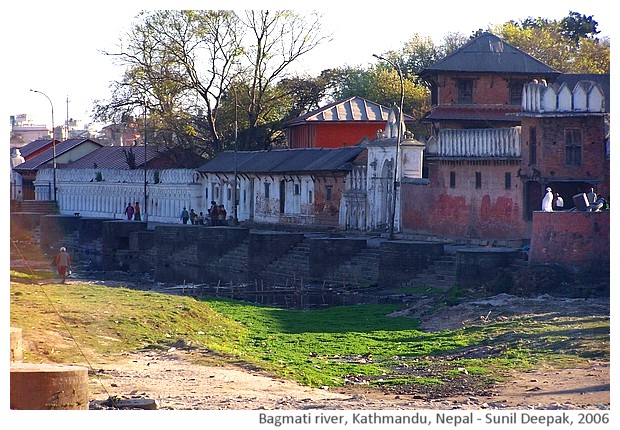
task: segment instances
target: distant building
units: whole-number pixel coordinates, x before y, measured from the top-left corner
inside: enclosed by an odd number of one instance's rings
[[[365,167],[367,159],[366,147],[357,146],[334,148],[304,148],[238,152],[228,151],[220,154],[197,169],[205,203],[213,200],[225,206],[228,214],[233,216],[236,184],[237,216],[238,221],[249,221],[258,223],[332,227],[337,228],[339,224],[339,215],[343,193],[347,188],[350,175],[353,170]]]
[[[139,130],[135,122],[130,122],[128,123],[108,125],[102,128],[98,140],[110,146],[132,146],[141,138],[141,130]]]
[[[11,148],[18,148],[38,139],[51,139],[51,132],[46,125],[34,124],[29,115],[25,114],[19,114],[10,116],[11,130],[10,144]]]
[[[36,140],[25,146],[20,151],[25,161],[12,169],[22,177],[22,188],[23,198],[27,200],[53,200],[55,194],[54,189],[55,175],[60,165],[74,161],[102,146],[99,142],[89,139],[70,139],[53,144],[52,140]],[[39,175],[39,170],[44,170],[49,173]],[[54,169],[54,160],[56,164],[56,169]],[[56,187],[58,190],[58,184],[56,180]]]

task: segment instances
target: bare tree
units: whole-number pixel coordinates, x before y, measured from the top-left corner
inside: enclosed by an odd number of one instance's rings
[[[292,63],[327,39],[321,32],[320,15],[313,13],[302,15],[289,11],[245,11],[243,18],[231,11],[163,10],[143,13],[128,35],[125,45],[116,53],[108,53],[127,67],[122,81],[112,83],[112,100],[97,104],[97,119],[119,118],[125,113],[135,114],[135,110],[147,110],[150,129],[156,130],[153,137],[167,146],[200,148],[207,155],[219,152],[223,147],[221,138],[230,121],[221,122],[222,102],[230,102],[230,85],[246,89],[246,94],[237,94],[247,110],[247,129],[243,134],[247,149],[267,146],[271,137],[258,132],[260,126],[270,121],[282,110],[281,103],[290,101],[290,95],[278,87],[278,81],[287,78],[286,71]]]
[[[97,104],[96,113],[102,119],[112,119],[120,112],[146,108],[151,128],[157,130],[156,138],[168,146],[202,146],[202,152],[213,153],[221,149],[218,125],[218,107],[222,97],[238,69],[238,60],[241,54],[240,42],[243,30],[236,15],[229,11],[217,11],[166,10],[145,13],[127,36],[126,45],[118,53],[105,53],[114,57],[127,67],[122,81],[113,83],[111,101]]]
[[[251,10],[245,12],[244,24],[248,27],[248,37],[252,38],[245,50],[245,56],[249,64],[248,72],[248,96],[247,114],[248,118],[248,129],[246,135],[246,148],[260,147],[260,143],[257,138],[257,130],[261,120],[261,116],[270,110],[271,106],[278,103],[282,93],[278,91],[273,91],[276,84],[280,79],[287,78],[286,71],[288,67],[302,56],[330,38],[322,34],[321,15],[313,12],[306,15],[301,15],[291,11]]]

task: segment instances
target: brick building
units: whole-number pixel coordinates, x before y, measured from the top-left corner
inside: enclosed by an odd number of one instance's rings
[[[563,196],[567,209],[573,207],[572,196],[592,185],[601,193],[609,192],[608,109],[609,75],[564,75],[489,33],[485,33],[423,71],[419,74],[431,87],[432,111],[423,119],[430,125],[431,133],[424,155],[424,182],[409,183],[403,180],[401,191],[401,231],[430,234],[447,237],[527,240],[531,234],[532,212],[540,210],[545,188],[549,186]]]

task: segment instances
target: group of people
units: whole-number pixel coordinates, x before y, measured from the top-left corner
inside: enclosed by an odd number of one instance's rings
[[[227,225],[227,212],[223,204],[217,205],[216,201],[211,201],[211,207],[209,208],[206,218],[202,211],[197,215],[192,207],[189,212],[185,206],[181,212],[180,219],[183,224],[200,225],[207,225],[216,226]]]
[[[559,193],[553,193],[551,188],[547,186],[545,196],[543,197],[542,204],[542,211],[547,212],[560,211],[564,210],[564,202]],[[601,196],[596,194],[593,187],[590,187],[586,194],[588,205],[585,211],[594,212],[607,209],[607,201]]]
[[[141,213],[140,209],[139,202],[135,201],[135,206],[132,206],[131,202],[127,204],[127,205],[124,212],[125,216],[126,214],[127,220],[141,221]]]
[[[542,206],[542,212],[554,212],[554,205],[556,210],[563,210],[564,204],[562,197],[557,193],[554,195],[551,188],[547,186],[545,196],[543,197]]]

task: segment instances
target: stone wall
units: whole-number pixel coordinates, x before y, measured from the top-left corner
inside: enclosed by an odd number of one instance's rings
[[[79,240],[77,240],[81,218],[77,216],[59,215],[45,215],[40,218],[39,226],[40,230],[39,242],[42,249],[46,252],[57,252],[61,246],[65,246],[68,250],[76,250],[79,245]]]
[[[127,271],[136,265],[136,261],[140,256],[130,250],[130,237],[131,233],[139,231],[146,231],[148,223],[142,222],[115,220],[117,221],[107,221],[103,223],[102,230],[102,259],[101,268],[104,270],[123,270]]]
[[[490,248],[478,248],[457,250],[456,257],[456,279],[459,284],[468,284],[493,280],[499,276],[501,268],[507,268],[520,254],[519,250],[504,248]]]
[[[594,274],[610,272],[610,212],[596,212],[566,211],[564,212],[537,212],[533,213],[531,248],[529,259],[529,265],[544,264],[558,264],[568,269],[572,272],[590,273]]]
[[[154,278],[156,282],[203,283],[218,281],[217,277],[207,266],[216,262],[225,254],[241,244],[248,236],[249,230],[245,228],[229,227],[211,227],[184,225],[155,226],[153,244],[156,250],[156,254],[154,262]]]
[[[294,246],[304,240],[304,233],[271,232],[253,232],[249,238],[248,261],[248,272],[251,274],[257,274],[274,261],[281,257]]]
[[[444,243],[438,243],[407,241],[386,241],[381,243],[381,249],[379,261],[379,286],[392,287],[410,279],[417,273],[425,268],[435,259],[444,254]]]
[[[310,240],[309,268],[311,277],[320,278],[333,272],[344,262],[352,258],[368,245],[366,239],[350,238],[318,238]]]

